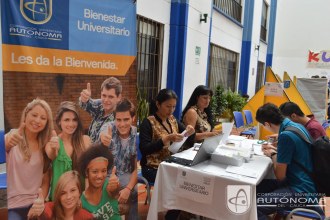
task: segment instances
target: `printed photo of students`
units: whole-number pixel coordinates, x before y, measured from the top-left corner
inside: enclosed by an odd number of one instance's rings
[[[48,145],[46,147],[46,151],[47,155],[52,161],[52,176],[51,183],[50,200],[53,201],[55,188],[57,182],[61,175],[67,171],[74,170],[78,170],[78,159],[82,152],[88,148],[90,144],[90,139],[87,135],[83,135],[83,128],[78,111],[77,104],[67,101],[63,101],[60,105],[56,113],[55,122],[60,131],[61,131],[58,136],[59,138],[59,144],[54,148]]]
[[[12,129],[5,137],[5,146],[7,155],[7,186],[8,208],[8,219],[13,219],[17,220],[26,219],[28,212],[38,195],[39,188],[42,188],[42,194],[47,195],[49,188],[49,181],[47,174],[49,166],[49,160],[45,153],[45,147],[47,143],[49,145],[56,144],[56,139],[52,138],[53,124],[53,119],[51,109],[46,101],[37,98],[27,104],[21,115],[20,125],[18,129]]]
[[[122,87],[121,83],[118,79],[114,77],[110,77],[103,82],[101,86],[101,99],[91,99],[91,87],[90,83],[87,83],[87,88],[82,90],[79,99],[79,103],[80,107],[89,113],[93,118],[93,119],[89,127],[88,134],[91,138],[91,142],[94,143],[99,140],[99,135],[101,130],[103,126],[106,127],[109,122],[114,121],[114,117],[113,112],[117,104],[121,99]]]
[[[129,204],[129,209],[128,220],[134,220],[138,214],[137,205],[137,176],[136,139],[137,131],[136,127],[132,125],[135,115],[135,107],[128,99],[124,99],[118,103],[114,112],[115,121],[108,126],[108,128],[100,133],[100,139],[103,144],[109,148],[114,158],[114,164],[116,167],[116,175],[118,176],[120,183],[120,188],[118,200],[119,204]]]
[[[70,220],[68,219],[77,220],[90,220],[94,219],[92,214],[87,211],[81,207],[81,203],[80,198],[82,192],[79,173],[76,171],[69,171],[64,173],[63,173],[57,182],[54,192],[53,202],[44,203],[44,197],[41,192],[38,198],[34,202],[32,207],[29,212],[28,216],[29,218],[38,217],[39,220]]]
[[[98,220],[102,220],[106,219],[113,220],[121,220],[117,199],[115,197],[117,196],[119,187],[119,181],[117,176],[115,175],[116,169],[113,165],[113,158],[111,152],[105,147],[101,143],[93,145],[83,153],[79,159],[79,169],[82,176],[88,180],[88,185],[81,197],[82,207],[88,211],[93,214],[94,218]],[[112,170],[110,178],[107,177],[108,170]]]

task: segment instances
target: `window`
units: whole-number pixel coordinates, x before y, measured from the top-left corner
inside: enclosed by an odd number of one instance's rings
[[[228,50],[215,45],[211,45],[211,51],[209,77],[209,87],[214,91],[217,85],[222,85],[226,89],[231,89],[232,91],[236,91],[236,85],[238,69],[238,54],[234,52]]]
[[[258,65],[257,69],[256,80],[255,93],[257,93],[264,84],[264,77],[265,63],[258,61]]]
[[[215,8],[216,8],[225,14],[231,17],[240,23],[241,23],[241,17],[242,11],[241,0],[213,0],[213,4]]]
[[[137,20],[137,84],[140,89],[141,93],[146,95],[146,99],[149,101],[155,98],[160,88],[161,72],[162,62],[163,32],[163,25],[161,24],[138,15]]]
[[[266,42],[267,38],[267,23],[268,9],[268,5],[264,2],[263,1],[262,10],[261,27],[260,35],[260,39]]]

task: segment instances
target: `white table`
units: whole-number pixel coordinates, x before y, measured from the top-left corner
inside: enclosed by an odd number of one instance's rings
[[[159,167],[156,179],[148,214],[148,220],[154,220],[158,219],[158,212],[163,212],[172,209],[177,209],[182,210],[210,218],[220,220],[252,220],[257,219],[256,196],[256,185],[265,177],[267,173],[271,173],[271,162],[270,158],[262,156],[254,156],[250,162],[242,164],[241,168],[246,169],[251,169],[255,170],[257,174],[257,178],[247,177],[242,175],[229,173],[225,171],[227,165],[206,161],[195,166],[191,167],[185,167],[181,165],[173,163],[162,162]],[[184,197],[178,195],[176,184],[178,172],[184,169],[188,169],[188,171],[194,172],[202,178],[206,175],[214,176],[214,183],[213,192],[211,196],[211,203],[209,204],[198,201],[191,200],[191,198]],[[242,214],[238,214],[234,213],[227,208],[228,199],[227,198],[227,185],[246,185],[251,186],[251,198],[249,210]]]

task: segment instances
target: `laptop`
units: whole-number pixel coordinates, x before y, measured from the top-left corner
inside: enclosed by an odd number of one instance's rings
[[[166,159],[167,162],[172,162],[180,164],[186,166],[193,166],[204,161],[209,159],[211,154],[213,153],[220,143],[221,140],[223,136],[223,134],[219,134],[219,135],[214,136],[204,139],[204,140],[197,149],[196,144],[191,148],[179,153],[173,155]]]

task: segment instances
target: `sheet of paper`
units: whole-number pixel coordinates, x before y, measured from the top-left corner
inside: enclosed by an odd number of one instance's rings
[[[242,167],[233,166],[229,166],[226,168],[226,172],[237,174],[244,176],[252,177],[253,178],[257,178],[258,176],[257,172],[254,170]]]
[[[212,203],[215,178],[215,176],[206,173],[202,173],[183,167],[178,167],[177,177],[176,184],[176,195],[184,198],[192,200],[196,202],[210,204]]]
[[[267,82],[265,84],[265,88],[264,95],[267,96],[276,96],[280,97],[283,96],[283,83]]]
[[[253,139],[245,139],[241,141],[240,147],[250,149],[255,145],[257,145],[259,140]]]
[[[234,122],[223,122],[222,125],[222,131],[224,135],[223,136],[221,141],[223,145],[224,144],[225,144],[232,130],[232,129]]]
[[[242,141],[243,140],[248,138],[244,136],[233,135],[230,135],[228,138],[228,140],[238,141]]]
[[[179,142],[175,142],[170,145],[169,150],[173,153],[177,153],[178,151],[181,147],[188,137],[185,136],[185,135],[187,131],[186,130],[184,131],[180,134],[184,136],[183,140]]]
[[[216,149],[215,153],[222,155],[224,155],[230,157],[236,156],[243,157],[250,157],[251,151],[251,147],[250,149],[246,148],[243,148],[239,146],[232,146],[224,145]]]
[[[194,147],[190,148],[184,151],[177,153],[172,156],[175,156],[181,158],[183,158],[189,160],[193,160],[195,157],[198,151],[194,150]]]
[[[253,144],[254,154],[257,155],[261,156],[265,156],[262,150],[262,145],[260,144]]]

